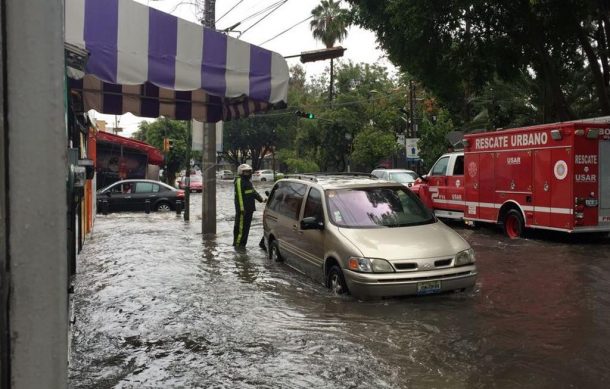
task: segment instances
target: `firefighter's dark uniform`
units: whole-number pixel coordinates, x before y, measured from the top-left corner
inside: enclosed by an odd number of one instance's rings
[[[246,246],[253,213],[255,210],[255,200],[263,203],[263,199],[254,188],[249,176],[239,176],[234,180],[235,194],[235,206],[236,212],[234,228],[234,238],[233,245],[242,247]]]

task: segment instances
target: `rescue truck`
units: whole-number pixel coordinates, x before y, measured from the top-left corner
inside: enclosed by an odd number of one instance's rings
[[[423,176],[417,190],[419,196],[439,217],[462,219],[468,224],[480,222],[501,224],[507,236],[514,238],[521,236],[525,228],[534,228],[561,231],[568,233],[607,233],[610,229],[610,125],[604,123],[582,122],[567,122],[465,135],[463,140],[464,150],[445,154],[438,159],[427,174]]]

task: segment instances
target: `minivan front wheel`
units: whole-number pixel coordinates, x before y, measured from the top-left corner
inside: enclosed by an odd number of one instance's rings
[[[279,246],[278,242],[275,239],[271,241],[269,251],[269,259],[275,261],[275,262],[279,262],[283,261],[283,259],[279,250]]]
[[[331,291],[338,295],[347,294],[348,290],[341,268],[337,265],[333,265],[330,269],[328,273],[327,280],[327,285]]]

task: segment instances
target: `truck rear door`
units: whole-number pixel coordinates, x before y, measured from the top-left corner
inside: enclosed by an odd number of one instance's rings
[[[600,161],[599,170],[600,181],[599,185],[599,201],[600,199],[598,219],[600,225],[610,225],[610,139],[600,139],[599,148],[599,157]]]

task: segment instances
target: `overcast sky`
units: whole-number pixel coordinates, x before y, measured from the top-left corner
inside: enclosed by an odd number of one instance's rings
[[[259,21],[264,14],[248,19],[252,15],[277,3],[279,0],[216,0],[216,28],[220,30],[227,28],[239,22],[243,23],[234,29],[242,34],[232,31],[231,36],[286,56],[297,55],[304,51],[323,49],[324,45],[312,37],[309,20],[303,21],[311,15],[311,11],[319,4],[320,0],[288,0],[265,18]],[[355,27],[350,27],[346,40],[336,44],[347,48],[342,60],[350,60],[355,63],[375,63],[385,66],[394,71],[394,67],[385,58],[385,54],[378,49],[374,33]],[[195,0],[136,0],[136,1],[172,14],[183,19],[197,22],[196,9],[188,4]],[[144,119],[128,114],[119,117],[119,126],[124,128],[123,136],[128,136],[136,130],[139,122]],[[319,61],[314,63],[300,64],[305,68],[308,78],[323,73],[329,65],[329,61]],[[113,115],[96,114],[97,118],[106,120],[113,127],[115,119]],[[301,63],[298,58],[286,59],[289,67]],[[344,1],[342,7],[348,7]]]

